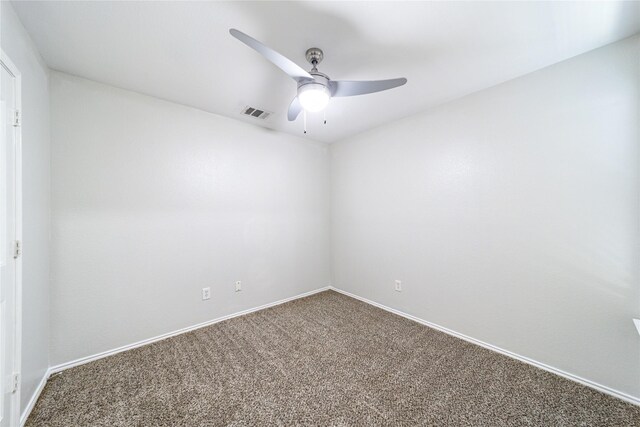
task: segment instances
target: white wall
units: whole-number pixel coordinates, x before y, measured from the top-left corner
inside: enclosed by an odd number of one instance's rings
[[[640,340],[631,319],[640,315],[639,101],[640,97],[639,36],[585,54],[415,116],[381,127],[331,146],[332,178],[332,236],[333,284],[338,287],[456,331],[640,398]],[[404,281],[401,294],[393,290],[394,278]]]
[[[52,71],[51,78],[53,205],[51,335],[52,366],[181,328],[330,285],[328,146],[189,108]],[[202,287],[211,287],[212,297],[207,301],[200,300]],[[243,280],[243,292],[234,293],[234,281]]]
[[[9,2],[2,1],[0,5],[2,50],[7,54],[22,74],[22,108],[23,180],[23,252],[22,363],[21,410],[28,403],[48,368],[49,324],[49,244],[50,222],[50,158],[48,70]]]

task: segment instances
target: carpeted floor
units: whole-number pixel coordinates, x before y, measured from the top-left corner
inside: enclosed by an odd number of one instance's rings
[[[233,319],[71,369],[51,378],[28,421],[26,426],[241,426],[274,425],[370,426],[374,425],[485,426],[640,426],[640,408],[538,369],[331,291],[327,291],[266,310]]]

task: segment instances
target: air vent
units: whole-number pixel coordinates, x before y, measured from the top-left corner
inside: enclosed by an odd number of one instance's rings
[[[247,106],[242,110],[242,114],[253,117],[261,119],[267,119],[273,113],[264,110],[248,106]]]

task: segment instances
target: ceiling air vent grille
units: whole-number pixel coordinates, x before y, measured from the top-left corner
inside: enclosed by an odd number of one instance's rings
[[[248,106],[247,106],[242,109],[242,114],[253,117],[261,119],[267,119],[273,113],[264,110]]]

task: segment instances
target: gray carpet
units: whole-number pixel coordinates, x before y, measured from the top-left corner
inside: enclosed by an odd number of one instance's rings
[[[640,426],[640,408],[538,369],[331,291],[327,291],[266,310],[223,322],[68,370],[50,379],[26,426],[217,426],[290,425],[364,426],[378,425],[515,426]]]

